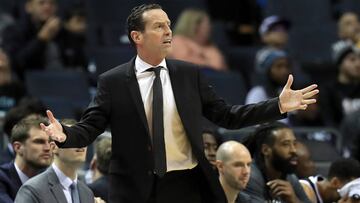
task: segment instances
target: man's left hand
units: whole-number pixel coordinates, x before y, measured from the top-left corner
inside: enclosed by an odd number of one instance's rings
[[[316,84],[311,85],[300,90],[292,90],[291,88],[293,81],[293,76],[290,74],[288,78],[287,82],[279,96],[279,108],[281,113],[284,113],[300,109],[304,110],[308,107],[307,106],[311,104],[316,103],[316,99],[312,97],[319,93],[319,91]]]

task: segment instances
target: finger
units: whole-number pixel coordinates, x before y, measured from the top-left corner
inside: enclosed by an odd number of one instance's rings
[[[54,116],[52,112],[49,110],[47,110],[46,113],[49,119],[50,123],[54,123],[57,122],[57,121]]]
[[[305,103],[304,105],[300,105],[299,109],[306,110],[307,106]]]
[[[304,94],[303,97],[305,99],[310,98],[319,93],[319,91],[320,90],[316,89],[314,90],[313,90]]]
[[[307,100],[302,100],[302,104],[306,104],[307,105],[311,104],[316,103],[317,100],[315,99],[305,99]]]
[[[286,84],[284,88],[286,89],[290,89],[292,85],[293,81],[293,77],[291,73],[288,77],[287,83]]]
[[[40,122],[40,126],[43,131],[46,131],[46,127],[45,124],[41,123]]]
[[[316,86],[318,85],[314,84],[312,85],[311,85],[300,90],[302,94],[304,94],[313,90],[318,87]]]

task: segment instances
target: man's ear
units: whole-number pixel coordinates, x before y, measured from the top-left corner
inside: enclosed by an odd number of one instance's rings
[[[216,160],[216,166],[219,172],[219,173],[223,173],[224,164],[223,163],[221,160]]]
[[[16,154],[18,154],[22,156],[23,154],[24,146],[23,148],[23,143],[22,143],[18,141],[14,141],[12,144],[12,146]]]
[[[140,44],[142,43],[142,39],[143,37],[141,32],[139,31],[132,31],[131,30],[130,35],[135,44]]]
[[[270,155],[272,151],[270,147],[266,144],[262,144],[261,147],[261,153],[265,156],[266,156]]]
[[[336,189],[340,189],[341,187],[341,182],[338,177],[332,177],[329,181],[332,188]]]

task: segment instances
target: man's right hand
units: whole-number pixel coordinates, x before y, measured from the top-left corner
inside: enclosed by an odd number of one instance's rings
[[[38,34],[38,38],[41,40],[46,41],[51,41],[57,34],[61,27],[61,20],[57,17],[50,17],[45,23],[40,30]]]
[[[42,130],[44,130],[49,137],[53,140],[61,143],[65,141],[66,140],[66,136],[63,130],[62,126],[59,121],[55,118],[50,110],[47,110],[46,112],[49,120],[49,124],[47,127],[45,124],[41,123],[40,125]]]

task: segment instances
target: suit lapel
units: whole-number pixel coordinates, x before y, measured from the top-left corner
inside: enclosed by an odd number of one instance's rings
[[[145,112],[144,105],[142,101],[140,90],[137,79],[135,73],[135,57],[129,64],[127,67],[127,84],[130,91],[131,96],[134,102],[139,115],[144,126],[147,131],[148,135],[149,134],[149,130]]]
[[[50,190],[55,197],[56,200],[60,203],[67,202],[66,198],[63,191],[62,186],[59,181],[56,175],[54,169],[53,171],[52,167],[49,167],[46,172],[48,174],[49,186]]]
[[[16,189],[17,192],[22,185],[22,183],[20,178],[17,172],[14,164],[16,163],[12,162],[9,169],[9,173],[12,180],[13,182],[14,180],[14,185]]]
[[[82,182],[78,181],[78,188],[80,200],[81,203],[92,202],[94,202],[94,200],[93,196],[89,194],[89,192],[84,188],[87,187]]]

